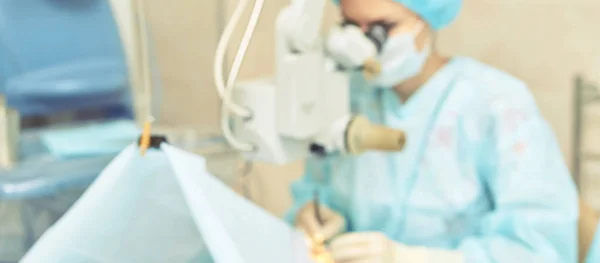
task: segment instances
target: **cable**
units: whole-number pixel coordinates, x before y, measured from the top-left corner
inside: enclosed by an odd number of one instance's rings
[[[227,84],[226,88],[228,88],[232,89],[235,85],[239,71],[247,50],[254,34],[254,32],[258,23],[264,2],[264,0],[256,0],[255,4],[250,17],[246,30],[242,39],[235,58],[230,72],[227,80]],[[227,89],[225,90],[227,93]]]
[[[223,76],[224,60],[229,42],[248,2],[248,0],[239,0],[230,20],[227,24],[217,45],[213,67],[215,85],[220,98],[223,99],[225,92],[225,77]],[[252,114],[248,110],[241,106],[230,101],[227,106],[228,111],[232,111],[236,115],[243,117],[248,117]]]
[[[223,101],[221,109],[221,127],[224,137],[232,147],[241,151],[248,152],[256,149],[253,145],[241,142],[233,136],[229,122],[230,113],[229,109],[232,107],[231,98],[233,89],[246,52],[251,41],[264,4],[264,0],[256,0],[246,30],[242,39],[228,77],[224,93],[222,97]],[[243,117],[251,118],[251,112],[248,111],[248,114]],[[231,36],[224,35],[224,37],[229,37]],[[233,19],[237,19],[235,16]]]

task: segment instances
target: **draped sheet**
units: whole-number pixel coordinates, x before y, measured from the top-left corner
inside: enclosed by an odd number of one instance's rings
[[[112,161],[84,194],[62,218],[46,232],[21,261],[25,263],[90,263],[175,262],[270,263],[311,263],[304,235],[287,224],[236,193],[208,172],[203,158],[163,143],[160,150],[150,150],[144,157],[140,155],[135,145],[129,146]]]

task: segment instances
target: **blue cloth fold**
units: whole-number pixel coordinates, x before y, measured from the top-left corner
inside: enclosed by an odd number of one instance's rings
[[[41,140],[52,156],[59,158],[69,158],[111,154],[116,154],[121,151],[134,141],[135,141],[140,134],[140,130],[132,120],[118,120],[108,122],[88,125],[80,127],[52,130],[46,132],[41,135]]]

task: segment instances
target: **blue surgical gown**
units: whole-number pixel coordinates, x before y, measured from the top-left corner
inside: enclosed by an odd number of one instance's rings
[[[553,132],[538,110],[533,97],[524,83],[501,71],[469,58],[453,58],[403,104],[391,89],[372,89],[358,80],[353,82],[351,99],[353,112],[367,116],[371,121],[406,131],[407,143],[404,150],[398,153],[371,152],[355,157],[336,157],[321,161],[307,161],[305,175],[291,185],[295,204],[286,216],[291,222],[298,210],[314,197],[314,189],[319,189],[320,202],[344,215],[348,223],[348,231],[380,231],[395,241],[409,245],[461,250],[469,263],[506,262],[575,262],[577,258],[577,242],[578,196]]]

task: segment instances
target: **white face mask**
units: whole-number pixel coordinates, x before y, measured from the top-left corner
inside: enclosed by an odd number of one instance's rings
[[[382,88],[391,88],[395,85],[399,84],[420,73],[424,64],[430,53],[430,45],[428,41],[423,50],[419,52],[415,44],[415,40],[418,34],[424,26],[420,25],[414,32],[401,34],[391,37],[386,41],[378,58],[381,65],[381,73],[370,82],[375,85]]]

